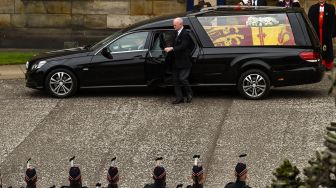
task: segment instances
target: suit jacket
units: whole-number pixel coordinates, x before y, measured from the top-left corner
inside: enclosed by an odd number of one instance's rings
[[[185,29],[184,28],[181,32],[175,39],[173,47],[174,59],[173,68],[182,69],[191,68],[192,66],[191,55],[192,49],[193,51],[194,46],[193,42],[187,30]]]
[[[252,4],[254,7],[254,1],[258,2],[257,3],[257,6],[267,6],[267,1],[265,0],[252,0]]]
[[[334,27],[333,37],[336,37],[336,23]],[[335,21],[336,19],[336,14],[335,16]],[[335,11],[336,13],[336,10]]]
[[[335,24],[335,9],[333,5],[325,3],[324,8],[324,19],[322,28],[323,32],[322,45],[322,48],[325,44],[327,48],[326,51],[322,51],[322,58],[328,61],[332,61],[334,57],[332,39],[332,35],[334,34]],[[319,12],[320,4],[318,3],[311,6],[308,13],[308,16],[319,38]]]

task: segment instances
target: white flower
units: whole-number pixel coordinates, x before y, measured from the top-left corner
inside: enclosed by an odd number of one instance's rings
[[[249,17],[247,21],[246,20],[246,25],[251,27],[255,27],[270,26],[278,25],[279,23],[280,22],[273,17]]]

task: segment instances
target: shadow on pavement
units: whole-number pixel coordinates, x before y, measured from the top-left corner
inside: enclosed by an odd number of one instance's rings
[[[271,90],[267,99],[297,99],[301,98],[304,99],[315,98],[326,97],[328,96],[327,89],[308,89],[304,88],[300,89],[294,88],[282,88],[280,89],[275,89]]]
[[[161,89],[141,88],[119,88],[117,89],[102,89],[92,90],[88,89],[84,90],[79,90],[75,96],[65,99],[80,98],[95,98],[118,97],[161,97],[168,98],[166,97],[174,98],[174,92],[172,88]],[[297,99],[301,98],[305,99],[323,97],[327,97],[327,89],[319,89],[297,88],[276,88],[271,90],[268,97],[263,100],[282,99]],[[212,98],[231,99],[244,100],[235,89],[207,88],[194,88],[194,98]],[[32,98],[53,98],[44,91],[32,90],[31,92],[27,92],[27,95]]]

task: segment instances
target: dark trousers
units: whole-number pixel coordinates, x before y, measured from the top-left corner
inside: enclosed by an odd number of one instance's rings
[[[184,69],[177,69],[175,68],[172,70],[173,72],[174,88],[175,92],[176,100],[183,100],[183,88],[187,97],[191,97],[192,95],[192,91],[189,83],[188,78],[190,74],[191,69],[190,68]]]

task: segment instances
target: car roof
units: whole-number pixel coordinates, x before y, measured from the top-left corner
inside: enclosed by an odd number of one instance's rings
[[[209,16],[216,16],[232,14],[246,14],[253,13],[251,14],[282,13],[297,12],[301,12],[304,10],[301,8],[290,8],[271,6],[244,6],[234,5],[232,6],[217,6],[204,8],[199,11],[192,11],[180,13],[170,14],[153,18],[136,23],[122,30],[122,33],[133,31],[141,30],[160,29],[166,29],[168,28],[173,29],[172,22],[174,18],[179,17],[184,20],[184,25],[187,26],[191,24],[188,17]]]

